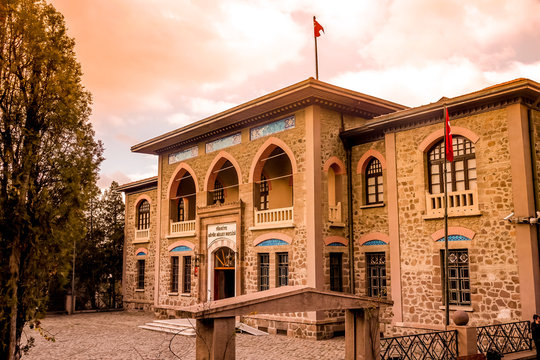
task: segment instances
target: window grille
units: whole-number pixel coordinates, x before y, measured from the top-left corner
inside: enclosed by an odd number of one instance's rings
[[[261,291],[268,290],[269,288],[269,253],[259,253],[259,290]]]
[[[191,256],[184,256],[183,259],[183,293],[190,293],[191,291]]]
[[[278,277],[277,286],[284,286],[288,285],[288,253],[277,253],[278,272],[277,273]]]
[[[366,253],[367,268],[368,278],[368,295],[374,297],[380,297],[385,298],[387,295],[387,289],[386,268],[385,253]]]
[[[176,293],[178,292],[179,272],[179,257],[175,256],[171,258],[171,292]]]
[[[138,264],[137,269],[138,269],[137,274],[137,289],[144,289],[145,277],[145,260],[138,260]]]
[[[458,250],[449,250],[448,263],[449,304],[454,305],[471,305],[470,275],[469,270],[469,258],[467,249],[460,249]],[[445,274],[444,267],[444,250],[441,250],[441,264],[443,284],[445,284],[444,279]]]
[[[342,269],[343,263],[342,259],[343,253],[330,253],[330,291],[343,291],[342,278]]]

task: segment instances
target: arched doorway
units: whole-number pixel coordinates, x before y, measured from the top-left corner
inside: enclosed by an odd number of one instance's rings
[[[213,299],[217,300],[236,296],[235,295],[235,254],[233,250],[227,247],[219,247],[214,253],[214,294]]]

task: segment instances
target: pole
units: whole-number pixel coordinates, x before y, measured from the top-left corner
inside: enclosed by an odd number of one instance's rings
[[[315,53],[315,66],[316,78],[318,81],[318,57],[317,42],[317,38],[314,32]],[[315,24],[316,18],[317,17],[313,16],[313,24]]]
[[[444,266],[445,272],[444,277],[445,281],[444,286],[445,292],[444,296],[445,300],[445,325],[448,326],[449,324],[449,281],[448,277],[449,273],[448,264],[448,208],[447,169],[446,146],[447,148],[446,139],[447,123],[446,116],[447,108],[444,104],[443,120],[444,118],[444,150],[445,158],[443,163],[444,171],[443,169],[444,201],[444,239],[445,237]]]

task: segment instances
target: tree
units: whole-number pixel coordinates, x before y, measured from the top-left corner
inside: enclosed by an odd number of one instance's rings
[[[124,205],[121,193],[116,191],[118,184],[114,181],[108,189],[102,195],[96,194],[92,200],[89,208],[86,212],[86,235],[77,252],[77,262],[76,271],[77,283],[76,288],[78,297],[81,302],[81,306],[89,306],[94,309],[104,306],[115,309],[119,304],[116,303],[117,288],[121,280],[122,272],[124,232]],[[105,293],[108,301],[101,300],[96,297],[101,293]]]
[[[102,146],[96,140],[89,120],[91,97],[81,84],[81,70],[74,53],[74,40],[68,37],[62,15],[42,0],[0,0],[0,257],[0,359],[15,359],[21,356],[21,335],[25,324],[36,320],[44,314],[48,277],[59,272],[67,272],[74,239],[84,237],[83,211],[87,205],[91,188],[95,185],[99,165],[102,160]]]

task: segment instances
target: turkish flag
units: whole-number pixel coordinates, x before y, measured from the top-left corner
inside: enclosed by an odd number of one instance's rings
[[[321,31],[324,32],[324,28],[316,21],[315,16],[313,20],[314,24],[314,35],[315,37],[319,37],[321,35],[320,33]]]

